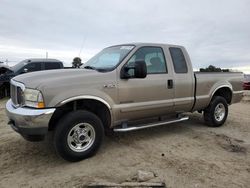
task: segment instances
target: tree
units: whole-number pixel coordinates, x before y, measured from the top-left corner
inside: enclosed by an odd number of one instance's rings
[[[74,68],[80,68],[81,64],[82,66],[81,58],[80,57],[76,57],[73,59],[72,66]]]
[[[200,68],[200,72],[222,72],[222,69],[218,67],[212,66],[214,65],[210,65],[206,68]]]

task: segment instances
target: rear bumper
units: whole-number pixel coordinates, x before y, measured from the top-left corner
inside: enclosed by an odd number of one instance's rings
[[[11,100],[7,100],[9,101],[6,104],[6,113],[10,121],[9,122],[10,125],[14,130],[22,135],[44,135],[48,132],[48,128],[49,122],[55,110],[55,108],[45,109],[35,109],[23,107],[17,108],[13,107]]]

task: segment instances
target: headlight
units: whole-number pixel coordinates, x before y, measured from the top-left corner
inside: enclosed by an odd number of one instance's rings
[[[44,108],[45,106],[43,99],[43,97],[40,91],[39,90],[31,89],[25,89],[24,92],[24,100],[25,106],[27,106],[37,108]]]

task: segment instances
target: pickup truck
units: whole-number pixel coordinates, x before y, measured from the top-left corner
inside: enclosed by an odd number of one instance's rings
[[[242,87],[243,73],[194,73],[189,56],[184,47],[175,45],[147,43],[137,43],[112,46],[104,49],[84,64],[81,69],[63,70],[55,70],[24,74],[11,79],[11,98],[6,104],[6,110],[11,127],[29,141],[41,141],[49,131],[54,131],[53,138],[55,149],[62,158],[69,161],[78,161],[94,155],[97,151],[101,144],[105,133],[130,131],[188,120],[188,116],[182,113],[196,111],[203,113],[206,124],[212,127],[218,127],[224,124],[228,115],[228,105],[239,102],[243,96]]]
[[[27,59],[20,62],[14,66],[13,67],[1,66],[0,67],[0,98],[2,98],[8,96],[9,96],[10,90],[10,79],[18,75],[26,73],[31,72],[46,70],[56,69],[60,69],[64,68],[63,64],[61,61],[54,59],[45,59],[34,58],[30,59]]]

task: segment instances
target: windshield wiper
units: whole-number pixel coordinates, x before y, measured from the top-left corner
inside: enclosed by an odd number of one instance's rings
[[[96,70],[96,68],[92,66],[86,66],[82,68],[89,69]]]
[[[99,72],[106,72],[110,70],[110,68],[98,68],[91,66],[88,65],[82,68],[87,69],[95,70]]]

